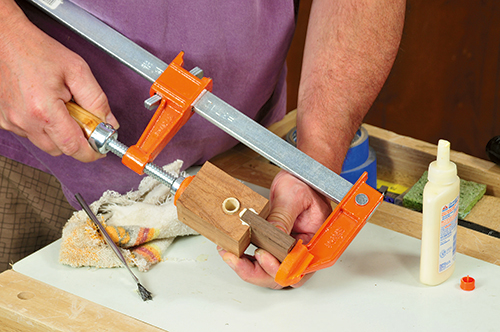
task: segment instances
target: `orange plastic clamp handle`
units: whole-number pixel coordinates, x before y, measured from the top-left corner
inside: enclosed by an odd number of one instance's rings
[[[169,64],[167,68],[153,84],[150,91],[150,95],[158,94],[162,97],[161,102],[154,115],[137,143],[129,148],[122,159],[122,163],[139,174],[143,174],[143,170],[146,164],[153,161],[156,157],[182,126],[186,123],[193,113],[191,106],[201,93],[205,90],[212,91],[212,80],[208,78],[204,78],[200,79],[183,68],[183,51]]]
[[[352,187],[348,193],[344,198],[337,206],[308,244],[304,245],[300,239],[282,262],[275,278],[275,281],[284,287],[292,285],[301,280],[304,275],[333,265],[349,245],[362,228],[383,199],[383,195],[365,183],[367,178],[367,173],[365,172]]]

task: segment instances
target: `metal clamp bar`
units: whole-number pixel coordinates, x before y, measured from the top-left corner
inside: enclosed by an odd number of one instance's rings
[[[339,203],[351,188],[352,184],[276,135],[211,93],[206,91],[193,105],[195,112],[233,137],[278,166],[297,177],[324,195]]]

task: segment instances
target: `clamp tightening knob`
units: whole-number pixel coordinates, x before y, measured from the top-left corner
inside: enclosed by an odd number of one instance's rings
[[[117,140],[118,135],[116,130],[109,124],[101,122],[96,127],[90,136],[88,140],[93,149],[98,152],[102,154],[106,154],[110,149],[108,145],[109,140]]]

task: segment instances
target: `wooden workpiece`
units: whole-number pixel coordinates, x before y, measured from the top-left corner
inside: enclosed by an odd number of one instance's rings
[[[273,254],[281,263],[292,249],[296,242],[294,238],[265,220],[250,210],[246,209],[240,215],[241,220],[247,223],[251,228],[251,241],[255,246],[266,250],[272,254]]]
[[[269,200],[255,192],[239,181],[230,176],[207,161],[195,177],[182,193],[176,202],[178,217],[181,221],[226,250],[238,256],[242,255],[250,243],[250,226],[241,222],[239,214],[244,208],[253,209],[261,218],[266,218],[269,213]]]

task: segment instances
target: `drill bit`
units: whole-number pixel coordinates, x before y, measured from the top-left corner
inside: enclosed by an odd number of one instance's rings
[[[128,265],[127,261],[109,235],[102,224],[98,220],[97,218],[83,198],[78,192],[75,197],[83,209],[96,226],[97,226],[104,238],[106,243],[108,244],[116,255],[127,269],[138,287],[138,291],[143,301],[152,300],[152,294],[141,284],[139,280],[134,274]]]

